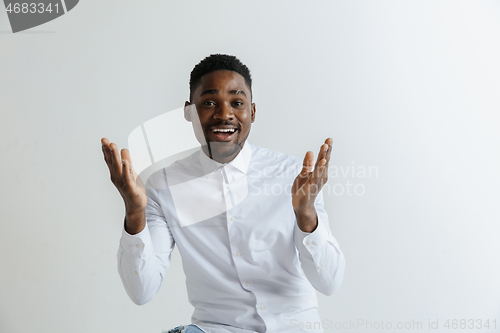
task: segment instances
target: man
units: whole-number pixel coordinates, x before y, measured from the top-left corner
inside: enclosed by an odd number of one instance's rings
[[[250,71],[236,57],[217,54],[205,58],[192,70],[190,84],[190,101],[185,103],[185,118],[193,123],[195,134],[202,146],[201,150],[155,173],[147,180],[145,189],[137,185],[129,153],[126,149],[121,149],[121,159],[116,144],[102,138],[103,152],[114,184],[124,199],[126,210],[125,223],[118,254],[119,272],[126,290],[136,304],[145,304],[157,294],[170,263],[170,256],[176,242],[183,261],[189,300],[195,309],[192,318],[193,325],[177,328],[171,331],[219,333],[224,332],[322,332],[314,288],[329,296],[338,289],[342,281],[345,263],[343,255],[330,231],[327,214],[324,209],[321,189],[327,180],[328,167],[333,141],[329,137],[321,147],[315,165],[313,152],[307,152],[302,164],[299,159],[250,144],[247,140],[257,110],[252,95]]]

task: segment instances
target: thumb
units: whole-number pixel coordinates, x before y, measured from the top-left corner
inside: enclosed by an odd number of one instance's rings
[[[314,154],[312,151],[308,151],[305,156],[303,162],[303,167],[300,174],[302,176],[306,176],[310,173],[312,172],[314,163]]]

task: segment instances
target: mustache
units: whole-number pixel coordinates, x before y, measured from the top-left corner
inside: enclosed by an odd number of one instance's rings
[[[209,128],[219,126],[230,126],[234,127],[238,130],[241,130],[241,127],[239,123],[234,124],[228,121],[223,121],[219,122],[216,123],[212,124],[211,124],[208,126],[206,126],[206,129],[209,130]]]

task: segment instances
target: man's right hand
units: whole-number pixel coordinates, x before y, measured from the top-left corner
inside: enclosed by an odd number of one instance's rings
[[[125,230],[131,234],[136,234],[143,230],[146,224],[145,217],[145,209],[147,202],[147,198],[144,187],[133,168],[129,152],[126,148],[121,150],[121,158],[116,143],[110,143],[107,138],[102,138],[101,141],[105,161],[109,169],[111,180],[124,200],[126,210],[125,225]]]

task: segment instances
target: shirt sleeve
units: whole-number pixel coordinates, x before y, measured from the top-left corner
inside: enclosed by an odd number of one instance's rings
[[[295,236],[294,234],[295,245],[298,250],[302,268],[307,278],[314,288],[325,295],[332,295],[341,285],[343,278],[345,266],[345,258],[341,251],[338,243],[331,233],[327,214],[323,206],[323,195],[322,190],[316,198],[315,207],[318,218],[318,227],[311,233],[303,232],[298,226],[295,219]]]
[[[118,271],[126,291],[133,302],[139,305],[145,304],[154,298],[159,291],[167,270],[170,265],[171,253],[175,245],[173,237],[170,231],[159,202],[158,193],[152,186],[147,183],[146,188],[146,192],[148,199],[147,205],[145,210],[146,218],[146,227],[139,233],[132,235],[123,230],[117,255],[118,261]]]

